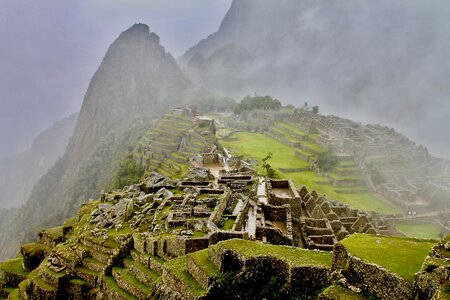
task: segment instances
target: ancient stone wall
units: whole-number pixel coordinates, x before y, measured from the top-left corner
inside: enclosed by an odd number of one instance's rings
[[[413,282],[412,283],[385,269],[375,264],[367,262],[355,256],[352,256],[343,245],[336,244],[333,253],[333,263],[332,267],[333,271],[343,270],[341,272],[349,283],[349,284],[368,291],[381,299],[413,299],[415,294]]]

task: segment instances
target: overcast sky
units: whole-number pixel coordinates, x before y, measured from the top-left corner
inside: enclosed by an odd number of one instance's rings
[[[25,150],[38,133],[69,114],[78,111],[90,79],[99,65],[107,48],[120,33],[135,23],[147,23],[151,30],[160,36],[162,45],[176,57],[183,54],[185,50],[218,29],[219,25],[230,5],[232,0],[78,0],[74,1],[56,0],[0,0],[0,158]]]

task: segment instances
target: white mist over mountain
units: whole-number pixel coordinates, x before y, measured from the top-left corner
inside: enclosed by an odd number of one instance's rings
[[[190,76],[198,83],[216,92],[238,98],[254,92],[276,96],[286,103],[301,105],[305,102],[320,106],[322,112],[335,114],[357,121],[379,123],[394,127],[414,140],[427,146],[432,154],[449,158],[450,131],[446,130],[450,113],[450,86],[447,81],[450,76],[450,38],[450,1],[431,1],[406,0],[390,1],[362,1],[354,0],[344,1],[248,0],[244,1],[234,1],[219,30],[187,51],[180,59]]]
[[[217,29],[232,0],[219,0],[215,1],[203,0],[178,1],[174,0],[92,0],[70,1],[48,0],[33,1],[25,0],[1,0],[0,5],[0,66],[0,158],[21,152],[30,146],[31,142],[40,132],[49,127],[56,121],[80,109],[83,97],[92,75],[100,64],[105,50],[121,31],[138,22],[149,24],[151,30],[159,34],[162,42],[173,55],[178,56],[204,36]]]

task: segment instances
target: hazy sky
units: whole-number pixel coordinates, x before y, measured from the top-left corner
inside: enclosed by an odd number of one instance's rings
[[[232,0],[78,0],[74,1],[54,0],[0,0],[0,158],[24,150],[38,133],[69,114],[78,111],[90,79],[100,63],[107,48],[120,33],[135,23],[145,23],[160,36],[162,45],[176,57],[203,38],[216,31]]]

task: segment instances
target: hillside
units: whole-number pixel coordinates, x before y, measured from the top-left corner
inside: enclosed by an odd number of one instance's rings
[[[18,207],[27,201],[30,196],[31,190],[40,177],[45,174],[48,170],[64,152],[73,133],[77,120],[78,114],[74,114],[56,123],[51,127],[41,133],[33,142],[30,148],[23,153],[0,161],[0,208]]]
[[[369,120],[394,126],[433,149],[433,153],[449,158],[446,144],[449,140],[449,135],[445,128],[449,105],[442,99],[447,99],[450,91],[444,80],[448,76],[450,68],[446,52],[448,46],[444,37],[449,34],[448,18],[446,14],[450,8],[448,3],[440,1],[425,4],[419,1],[399,1],[394,4],[386,0],[372,2],[348,1],[327,1],[293,0],[277,1],[237,0],[232,3],[218,30],[196,44],[179,59],[187,74],[197,83],[214,92],[239,99],[256,91],[271,95],[298,106],[305,102],[314,102],[329,113],[358,121]]]
[[[0,221],[0,258],[12,257],[22,240],[33,239],[38,229],[42,227],[60,223],[68,216],[75,213],[80,202],[91,197],[96,197],[110,181],[121,161],[150,127],[157,116],[171,107],[183,104],[189,104],[210,99],[209,95],[194,86],[182,73],[173,57],[159,44],[159,37],[154,33],[149,32],[148,25],[136,24],[121,34],[109,48],[99,68],[92,78],[84,99],[74,134],[64,155],[35,186],[28,201],[22,208],[3,212]]]
[[[216,147],[214,120],[191,115],[192,111],[175,110],[172,114],[165,115],[154,128],[147,132],[133,151],[133,162],[146,168],[141,182],[107,192],[82,204],[76,216],[65,221],[61,226],[40,231],[38,242],[22,245],[19,257],[0,263],[0,298],[17,299],[234,299],[372,299],[376,297],[383,299],[445,299],[449,294],[448,287],[450,236],[442,241],[416,239],[394,236],[399,234],[388,220],[375,213],[369,213],[332,201],[304,187],[296,187],[291,180],[267,178],[259,174],[238,157],[232,156]],[[156,168],[169,173],[174,171],[156,165],[154,161],[159,155],[176,158],[201,140],[206,148],[198,153],[192,153],[186,161],[177,163],[188,171],[185,176],[164,176],[154,171]],[[149,137],[164,138],[168,147],[164,149],[158,141],[155,148],[146,142]],[[161,124],[166,124],[166,136],[160,136]],[[181,141],[178,148],[170,148],[172,144]]]

